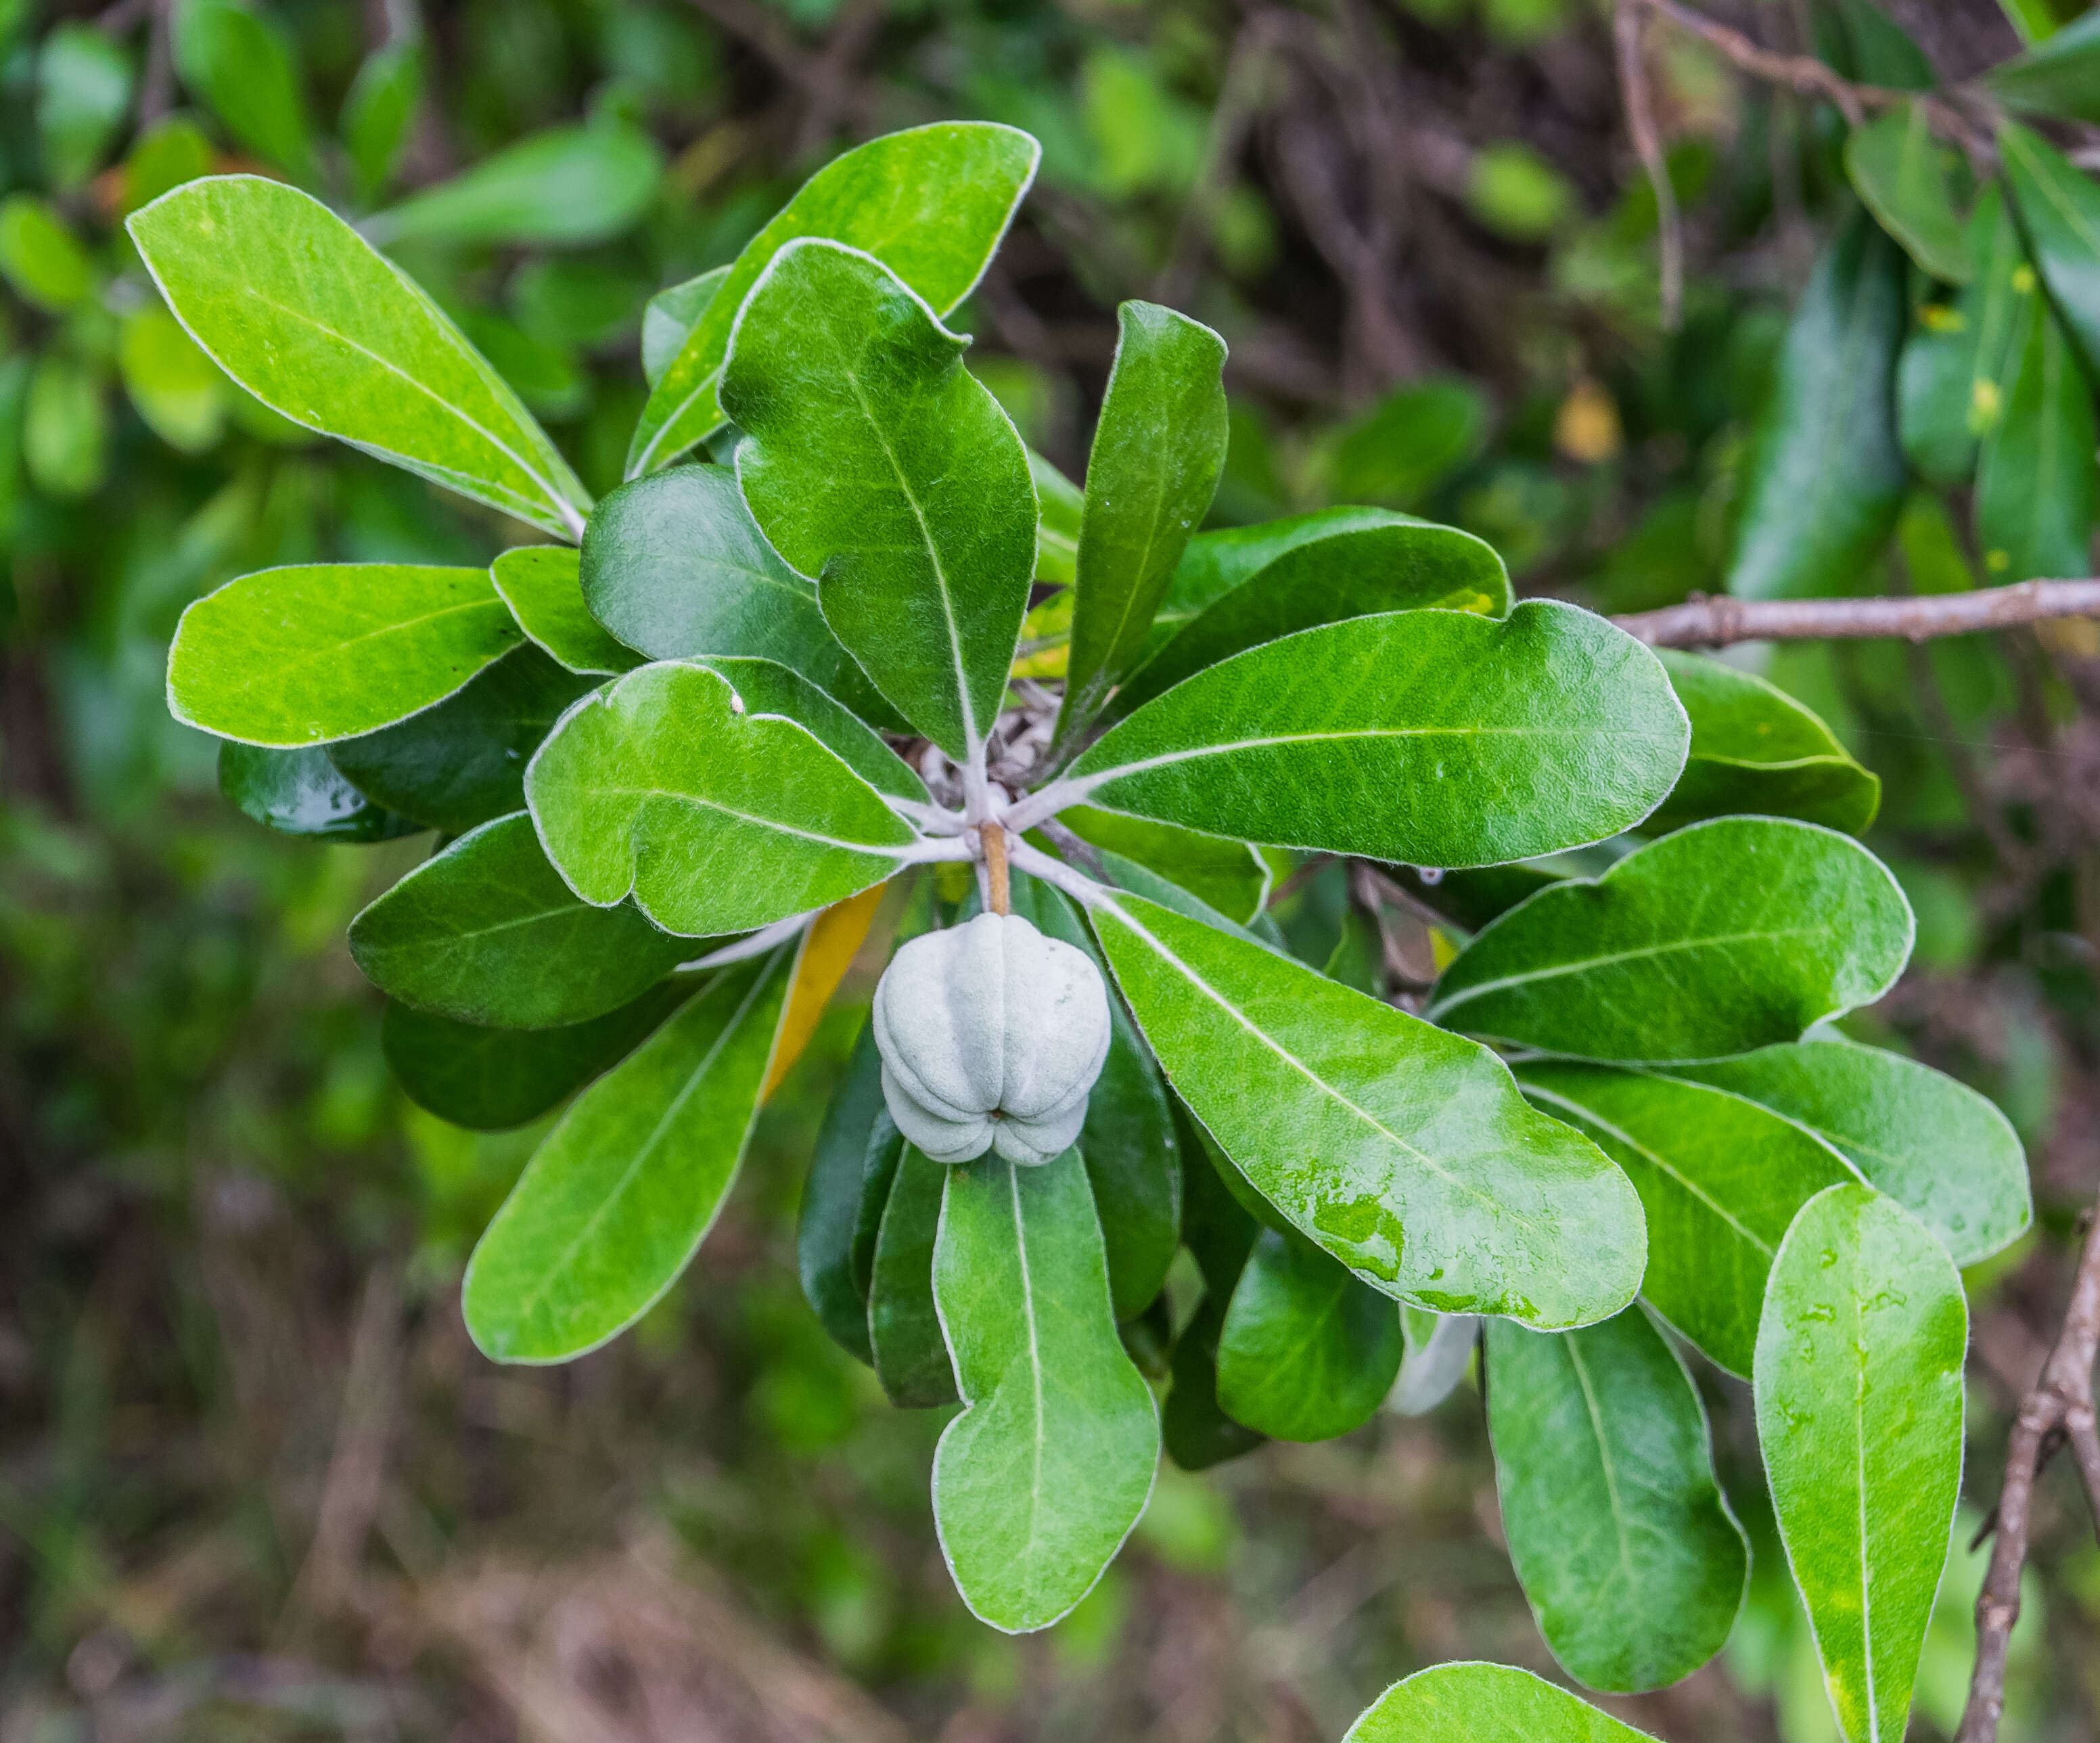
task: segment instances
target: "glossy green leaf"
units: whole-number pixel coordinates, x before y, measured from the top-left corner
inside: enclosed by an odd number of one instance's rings
[[[2058,316],[2075,339],[2089,368],[2100,364],[2100,187],[2041,136],[2011,121],[2003,121],[1997,130],[2001,167],[2037,269]]]
[[[378,841],[414,832],[422,826],[375,804],[349,783],[321,748],[277,749],[227,741],[221,744],[217,766],[221,792],[249,817],[280,833],[352,841]]]
[[[778,253],[747,301],[722,374],[723,408],[748,435],[737,450],[737,475],[750,512],[774,549],[801,574],[815,577],[824,620],[882,695],[958,761],[991,729],[1004,695],[1033,571],[1037,504],[1024,447],[998,401],[960,365],[964,345],[901,280],[871,257],[829,242],[804,240]]]
[[[880,1081],[881,1061],[871,1023],[863,1025],[827,1108],[818,1135],[802,1195],[797,1233],[798,1270],[805,1295],[831,1338],[859,1360],[873,1364],[868,1323],[868,1289],[880,1220],[902,1141],[887,1119]],[[871,1169],[871,1145],[880,1126],[888,1165]]]
[[[578,901],[542,854],[530,819],[520,813],[473,830],[419,867],[359,914],[349,929],[351,955],[369,979],[399,1002],[474,1024],[515,1029],[543,1029],[575,1024],[607,1013],[639,995],[691,951],[691,942],[659,932],[631,907],[597,907]]]
[[[1638,1304],[1605,1322],[1566,1333],[1537,1334],[1501,1321],[1485,1326],[1488,1410],[1503,1528],[1511,1558],[1542,1632],[1561,1665],[1586,1687],[1621,1693],[1650,1690],[1675,1683],[1712,1658],[1726,1640],[1746,1591],[1749,1547],[1716,1480],[1706,1412],[1689,1372],[1656,1324]]]
[[[15,192],[0,201],[0,270],[14,291],[33,306],[56,314],[84,302],[95,290],[95,273],[85,249],[48,203],[29,193]]]
[[[1899,885],[1878,859],[1846,836],[1815,825],[1769,818],[1726,818],[1689,827],[1646,846],[1595,880],[1568,880],[1542,891],[1481,931],[1443,973],[1424,1013],[1434,1022],[1502,1042],[1588,1059],[1650,1061],[1718,1057],[1800,1036],[1812,1023],[1878,999],[1893,983],[1909,955],[1913,918]]]
[[[876,1374],[890,1401],[902,1407],[931,1408],[958,1400],[955,1374],[934,1300],[935,1246],[949,1167],[932,1161],[908,1143],[899,1143],[881,1209],[870,1268],[867,1300],[868,1336]]]
[[[1396,509],[1412,509],[1485,446],[1492,420],[1492,407],[1479,383],[1459,376],[1440,376],[1415,382],[1394,391],[1359,420],[1341,430],[1327,464],[1328,494],[1343,501],[1383,504]],[[1550,197],[1563,196],[1565,183],[1555,187]]]
[[[1540,1326],[1568,1326],[1609,1316],[1630,1299],[1641,1273],[1646,1244],[1636,1196],[1626,1178],[1590,1142],[1527,1107],[1502,1064],[1485,1050],[1330,981],[1289,959],[1134,896],[1099,903],[1089,915],[1120,986],[1174,1088],[1258,1193],[1306,1235],[1383,1291],[1440,1311],[1507,1314]]]
[[[788,719],[748,713],[728,679],[704,667],[667,663],[648,665],[605,686],[570,712],[534,757],[524,778],[527,801],[550,858],[585,901],[609,907],[632,893],[642,910],[666,929],[696,936],[743,931],[840,901],[893,873],[915,833],[867,783],[806,729]]]
[[[328,754],[336,767],[368,796],[429,827],[457,832],[519,810],[524,805],[523,775],[529,758],[565,710],[597,682],[568,672],[534,646],[521,645],[479,673],[461,690],[437,705],[379,731],[330,744]]]
[[[566,545],[514,548],[497,556],[491,567],[492,584],[527,637],[568,670],[580,674],[616,675],[645,663],[646,656],[624,646],[602,626],[586,606],[579,577],[579,553]]]
[[[474,1252],[461,1287],[465,1321],[479,1348],[496,1361],[545,1362],[567,1360],[598,1346],[640,1317],[674,1282],[694,1255],[729,1192],[753,1127],[792,969],[792,947],[723,970],[634,1052],[577,1098],[538,1149]]]
[[[645,306],[641,342],[642,363],[646,380],[652,389],[657,385],[728,276],[730,267],[723,265],[669,287],[651,297]]]
[[[1171,1363],[1170,1385],[1161,1410],[1162,1445],[1168,1457],[1184,1470],[1200,1470],[1242,1454],[1260,1443],[1264,1436],[1225,1415],[1217,1402],[1215,1359],[1220,1335],[1233,1291],[1261,1227],[1238,1203],[1209,1158],[1199,1127],[1177,1101],[1176,1116],[1182,1164],[1183,1238],[1202,1275],[1205,1291],[1195,1313],[1176,1340]]]
[[[1975,461],[1979,439],[1995,427],[2002,413],[2010,375],[2020,356],[2018,342],[2036,286],[2015,221],[1995,180],[1981,193],[1968,226],[1966,248],[1977,271],[1953,304],[1925,304],[1902,353],[1898,377],[1899,428],[1903,449],[1914,468],[1930,483],[1950,487],[1965,483]]]
[[[1093,1586],[1145,1508],[1156,1472],[1160,1444],[1157,1411],[1150,1391],[1117,1339],[1101,1229],[1080,1157],[1070,1151],[1042,1167],[1017,1167],[992,1155],[948,1171],[933,1262],[933,1290],[965,1409],[943,1431],[933,1466],[933,1511],[941,1543],[960,1593],[979,1619],[1009,1634],[1043,1628],[1067,1613]]]
[[[109,431],[104,383],[96,370],[55,347],[46,349],[35,360],[24,407],[21,437],[23,457],[30,480],[45,495],[66,501],[86,496],[99,488],[106,474]]]
[[[1879,807],[1880,779],[1855,761],[1821,720],[1781,690],[1752,673],[1701,655],[1660,650],[1657,651],[1692,722],[1691,746],[1685,769],[1668,798],[1643,826],[1651,832],[1661,833],[1692,822],[1735,813],[1797,818],[1855,835],[1864,833]]]
[[[606,240],[630,228],[653,201],[663,172],[662,152],[648,134],[621,121],[599,121],[589,125],[556,127],[531,135],[481,161],[452,179],[420,191],[390,209],[365,220],[360,227],[367,239],[379,246],[430,240],[456,245],[579,246]]]
[[[1904,101],[1849,135],[1843,158],[1852,185],[1868,209],[1925,272],[1949,283],[1966,284],[1974,269],[1966,246],[1964,218],[1957,210],[1945,148],[1934,135],[1923,106]]]
[[[315,174],[311,126],[292,42],[274,20],[234,0],[179,0],[174,9],[172,42],[175,67],[188,90],[206,104],[234,139],[302,182],[311,182]]]
[[[126,226],[169,306],[201,346],[254,398],[291,421],[343,440],[558,536],[578,536],[590,497],[516,395],[421,289],[324,206],[294,189],[255,176],[224,176],[189,182],[133,215]]]
[[[1683,765],[1689,729],[1660,666],[1645,648],[1599,617],[1557,602],[1528,601],[1501,622],[1456,611],[1414,611],[1365,617],[1308,630],[1233,657],[1178,686],[1111,728],[1037,804],[1076,801],[1277,845],[1440,867],[1501,863],[1607,837],[1642,819],[1668,792]]]
[[[1372,1419],[1394,1381],[1404,1352],[1402,1332],[1394,1302],[1308,1240],[1265,1229],[1252,1248],[1225,1313],[1215,1352],[1217,1401],[1230,1418],[1271,1437],[1295,1441],[1320,1441],[1348,1433]]]
[[[1968,1266],[2001,1250],[2027,1229],[2032,1214],[2027,1162],[2018,1136],[1990,1099],[1921,1063],[1886,1051],[1838,1041],[1816,1040],[1777,1046],[1674,1071],[1761,1105],[1807,1128],[1846,1157],[1863,1179],[1906,1207],[1940,1239],[1958,1265]]]
[[[1081,840],[1143,866],[1181,888],[1238,924],[1246,925],[1260,912],[1272,882],[1268,864],[1251,844],[1149,819],[1127,816],[1084,805],[1074,805],[1061,811],[1057,820]]]
[[[130,106],[132,74],[130,58],[115,36],[85,22],[67,22],[51,30],[38,48],[36,71],[36,126],[46,176],[56,190],[68,193],[81,187],[99,167],[126,117]]]
[[[1162,1287],[1180,1237],[1182,1172],[1178,1136],[1169,1097],[1149,1049],[1122,1001],[1111,993],[1109,1001],[1112,1035],[1108,1055],[1090,1096],[1087,1115],[1078,1142],[1102,1227],[1114,1307],[1118,1321],[1133,1318],[1150,1304]],[[1045,935],[1086,951],[1108,977],[1096,942],[1069,898],[1048,884],[1016,872],[1012,880],[1011,911],[1029,919]]]
[[[1228,411],[1222,380],[1225,343],[1210,329],[1154,304],[1128,301],[1119,307],[1119,340],[1088,465],[1083,512],[1076,555],[1073,628],[1067,685],[1057,729],[1060,739],[1092,720],[1114,683],[1136,662],[1187,541],[1208,511],[1225,460]]]
[[[132,147],[124,163],[119,214],[126,216],[176,187],[210,174],[214,153],[210,140],[192,119],[180,115],[166,117],[143,131]]]
[[[133,405],[155,435],[183,452],[201,452],[212,447],[221,436],[229,406],[229,392],[223,377],[173,317],[157,307],[138,310],[126,317],[119,333],[119,369]]]
[[[1418,1673],[1388,1689],[1352,1727],[1342,1743],[1643,1743],[1648,1737],[1526,1670],[1485,1662],[1443,1664]]]
[[[975,285],[1033,179],[1041,151],[1033,139],[1015,129],[981,122],[943,122],[888,135],[844,154],[817,173],[745,247],[654,386],[629,448],[626,474],[631,479],[668,465],[720,426],[724,414],[716,399],[733,325],[748,294],[780,250],[798,238],[825,237],[874,254],[941,316],[955,308]]]
[[[1932,64],[1914,39],[1877,0],[1824,0],[1809,14],[1816,54],[1842,77],[1891,90],[1930,90],[1938,82]]]
[[[717,655],[762,656],[794,668],[823,688],[835,691],[849,661],[824,622],[813,585],[781,562],[750,517],[732,471],[721,467],[691,465],[634,481],[610,493],[593,512],[582,545],[581,585],[590,613],[616,636],[654,659],[687,659]]]
[[[2088,122],[2100,122],[2100,18],[2089,13],[2062,26],[2021,54],[1983,73],[1980,82],[2007,107],[2018,112]]]
[[[877,792],[889,797],[923,805],[929,799],[924,782],[871,726],[797,671],[767,658],[716,656],[700,662],[731,682],[750,716],[778,715],[800,724]]]
[[[2089,569],[2096,502],[2096,427],[2093,395],[2061,326],[2042,298],[2032,298],[2004,413],[1983,445],[1974,496],[1975,532],[1987,574],[1992,583],[2083,576]]]
[[[629,1054],[695,990],[694,979],[674,977],[658,983],[628,1004],[584,1022],[545,1029],[518,1030],[479,1026],[390,1001],[381,1022],[382,1048],[394,1075],[412,1101],[454,1125],[476,1131],[508,1131],[539,1117]]]
[[[1906,1732],[1912,1688],[1948,1548],[1962,1463],[1967,1308],[1958,1272],[1934,1236],[1890,1199],[1857,1184],[1834,1187],[1809,1202],[1788,1233],[1774,1268],[1756,1346],[1755,1399],[1759,1442],[1782,1540],[1816,1641],[1832,1706],[1848,1743],[1900,1743]]]
[[[1119,717],[1171,686],[1233,655],[1303,629],[1352,618],[1405,610],[1431,608],[1505,616],[1511,603],[1507,571],[1493,547],[1471,534],[1388,514],[1371,524],[1350,524],[1293,544],[1203,609],[1148,660],[1113,700],[1111,715]]]
[[[179,621],[169,656],[168,703],[176,719],[227,739],[285,747],[314,744],[368,733],[428,708],[454,692],[523,639],[485,571],[390,564],[314,564],[268,569],[233,580],[189,606]]]
[[[1520,1065],[1518,1079],[1535,1105],[1590,1136],[1623,1169],[1639,1194],[1648,1230],[1648,1264],[1641,1289],[1651,1304],[1718,1365],[1740,1375],[1749,1371],[1767,1273],[1781,1238],[1798,1209],[1818,1191],[1855,1177],[1840,1154],[1795,1122],[1744,1097],[1677,1079],[1599,1067],[1541,1063]]]
[[[1750,598],[1791,598],[1844,592],[1878,553],[1894,524],[1908,481],[1894,423],[1894,375],[1906,324],[1903,254],[1864,214],[1855,214],[1825,251],[1793,316],[1743,488],[1743,507],[1727,588],[1732,594]]]
[[[413,38],[387,42],[373,51],[360,64],[344,99],[340,125],[341,137],[355,173],[357,195],[361,202],[370,202],[391,180],[408,141],[425,86],[425,55],[421,42]]]

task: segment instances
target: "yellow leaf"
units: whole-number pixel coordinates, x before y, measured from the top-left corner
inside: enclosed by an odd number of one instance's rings
[[[825,910],[814,920],[798,959],[774,1057],[761,1092],[761,1100],[769,1098],[801,1057],[825,1009],[867,934],[886,885],[878,885]]]

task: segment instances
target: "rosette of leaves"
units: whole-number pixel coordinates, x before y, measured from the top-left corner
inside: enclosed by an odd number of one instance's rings
[[[1227,447],[1222,340],[1171,310],[1129,302],[1084,479],[1069,487],[1028,452],[945,322],[979,277],[1035,174],[1035,143],[1008,127],[958,123],[878,139],[820,171],[727,268],[659,297],[645,329],[655,387],[622,487],[593,503],[519,400],[418,286],[322,205],[287,186],[240,176],[190,183],[139,213],[131,230],[176,319],[255,398],[547,533],[482,570],[402,564],[297,566],[241,577],[191,607],[171,650],[168,695],[178,717],[223,739],[228,793],[273,827],[341,837],[442,831],[429,857],[353,922],[352,954],[388,997],[385,1041],[409,1095],[458,1124],[496,1128],[563,1109],[476,1249],[464,1284],[467,1324],[492,1360],[562,1361],[631,1326],[691,1263],[733,1182],[755,1118],[864,940],[963,918],[989,850],[1010,863],[1012,911],[1096,958],[1113,993],[1110,1053],[1074,1147],[1042,1167],[933,1164],[896,1132],[865,1034],[827,1112],[805,1194],[800,1264],[814,1311],[902,1405],[955,1407],[933,1462],[933,1513],[958,1587],[977,1616],[1010,1631],[1054,1622],[1089,1591],[1145,1509],[1162,1448],[1188,1467],[1437,1404],[1465,1375],[1480,1325],[1510,1551],[1552,1650],[1592,1688],[1646,1689],[1684,1675],[1718,1649],[1741,1599],[1747,1551],[1718,1485],[1689,1352],[1754,1380],[1779,1520],[1834,1679],[1897,1711],[1944,1549],[1960,1443],[1960,1295],[1952,1271],[2012,1240],[2029,1214],[2018,1145],[1979,1097],[1912,1062],[1810,1031],[1889,987],[1912,936],[1902,892],[1857,841],[1874,795],[1821,723],[1768,686],[1648,651],[1600,616],[1511,593],[1496,553],[1467,533],[1367,508],[1202,532]],[[1419,1016],[1292,955],[1263,905],[1276,852],[1440,870],[1454,954]],[[1064,682],[1012,677],[1038,567],[1070,589]],[[1930,1401],[1865,1444],[1858,1401],[1901,1385]],[[1568,850],[1610,841],[1600,876],[1567,878]],[[1166,1286],[1184,1246],[1201,1291]]]

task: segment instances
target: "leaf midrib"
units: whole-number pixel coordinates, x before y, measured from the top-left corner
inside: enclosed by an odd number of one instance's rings
[[[1674,954],[1715,948],[1740,943],[1774,942],[1817,936],[1817,929],[1803,926],[1773,930],[1705,934],[1699,937],[1636,947],[1504,976],[1470,986],[1432,1002],[1423,1013],[1427,1019],[1435,1022],[1459,1006],[1485,995],[1635,960],[1654,959]]]

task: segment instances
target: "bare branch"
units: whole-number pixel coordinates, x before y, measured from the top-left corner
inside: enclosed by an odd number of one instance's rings
[[[2071,617],[2100,617],[2100,579],[2032,580],[2010,586],[1936,595],[1773,601],[1745,600],[1723,595],[1696,596],[1683,604],[1614,619],[1619,626],[1651,646],[1679,648],[1721,646],[1746,641],[1886,638],[1914,642]]]
[[[1672,24],[1707,42],[1739,69],[1764,82],[1833,102],[1854,126],[1860,124],[1868,111],[1915,102],[1936,130],[1959,143],[1974,157],[1988,158],[1995,149],[1987,131],[1979,130],[1955,104],[1942,98],[1847,81],[1814,56],[1785,55],[1765,49],[1741,33],[1708,17],[1676,0],[1637,0]]]
[[[1666,331],[1675,332],[1681,320],[1683,285],[1683,245],[1681,218],[1656,123],[1642,38],[1643,15],[1639,0],[1621,0],[1613,18],[1619,73],[1630,137],[1652,189],[1657,209],[1662,324]]]
[[[2047,1449],[2067,1440],[2074,1450],[2100,1532],[2100,1436],[2096,1435],[2093,1368],[2100,1350],[2100,1216],[2096,1216],[2087,1238],[2061,1332],[2037,1382],[2023,1400],[2011,1433],[1991,1561],[1976,1606],[1978,1651],[1970,1694],[1955,1743],[1996,1743],[2004,1706],[2006,1666],[2010,1636],[2020,1612],[2020,1577],[2027,1552],[2033,1484]]]

